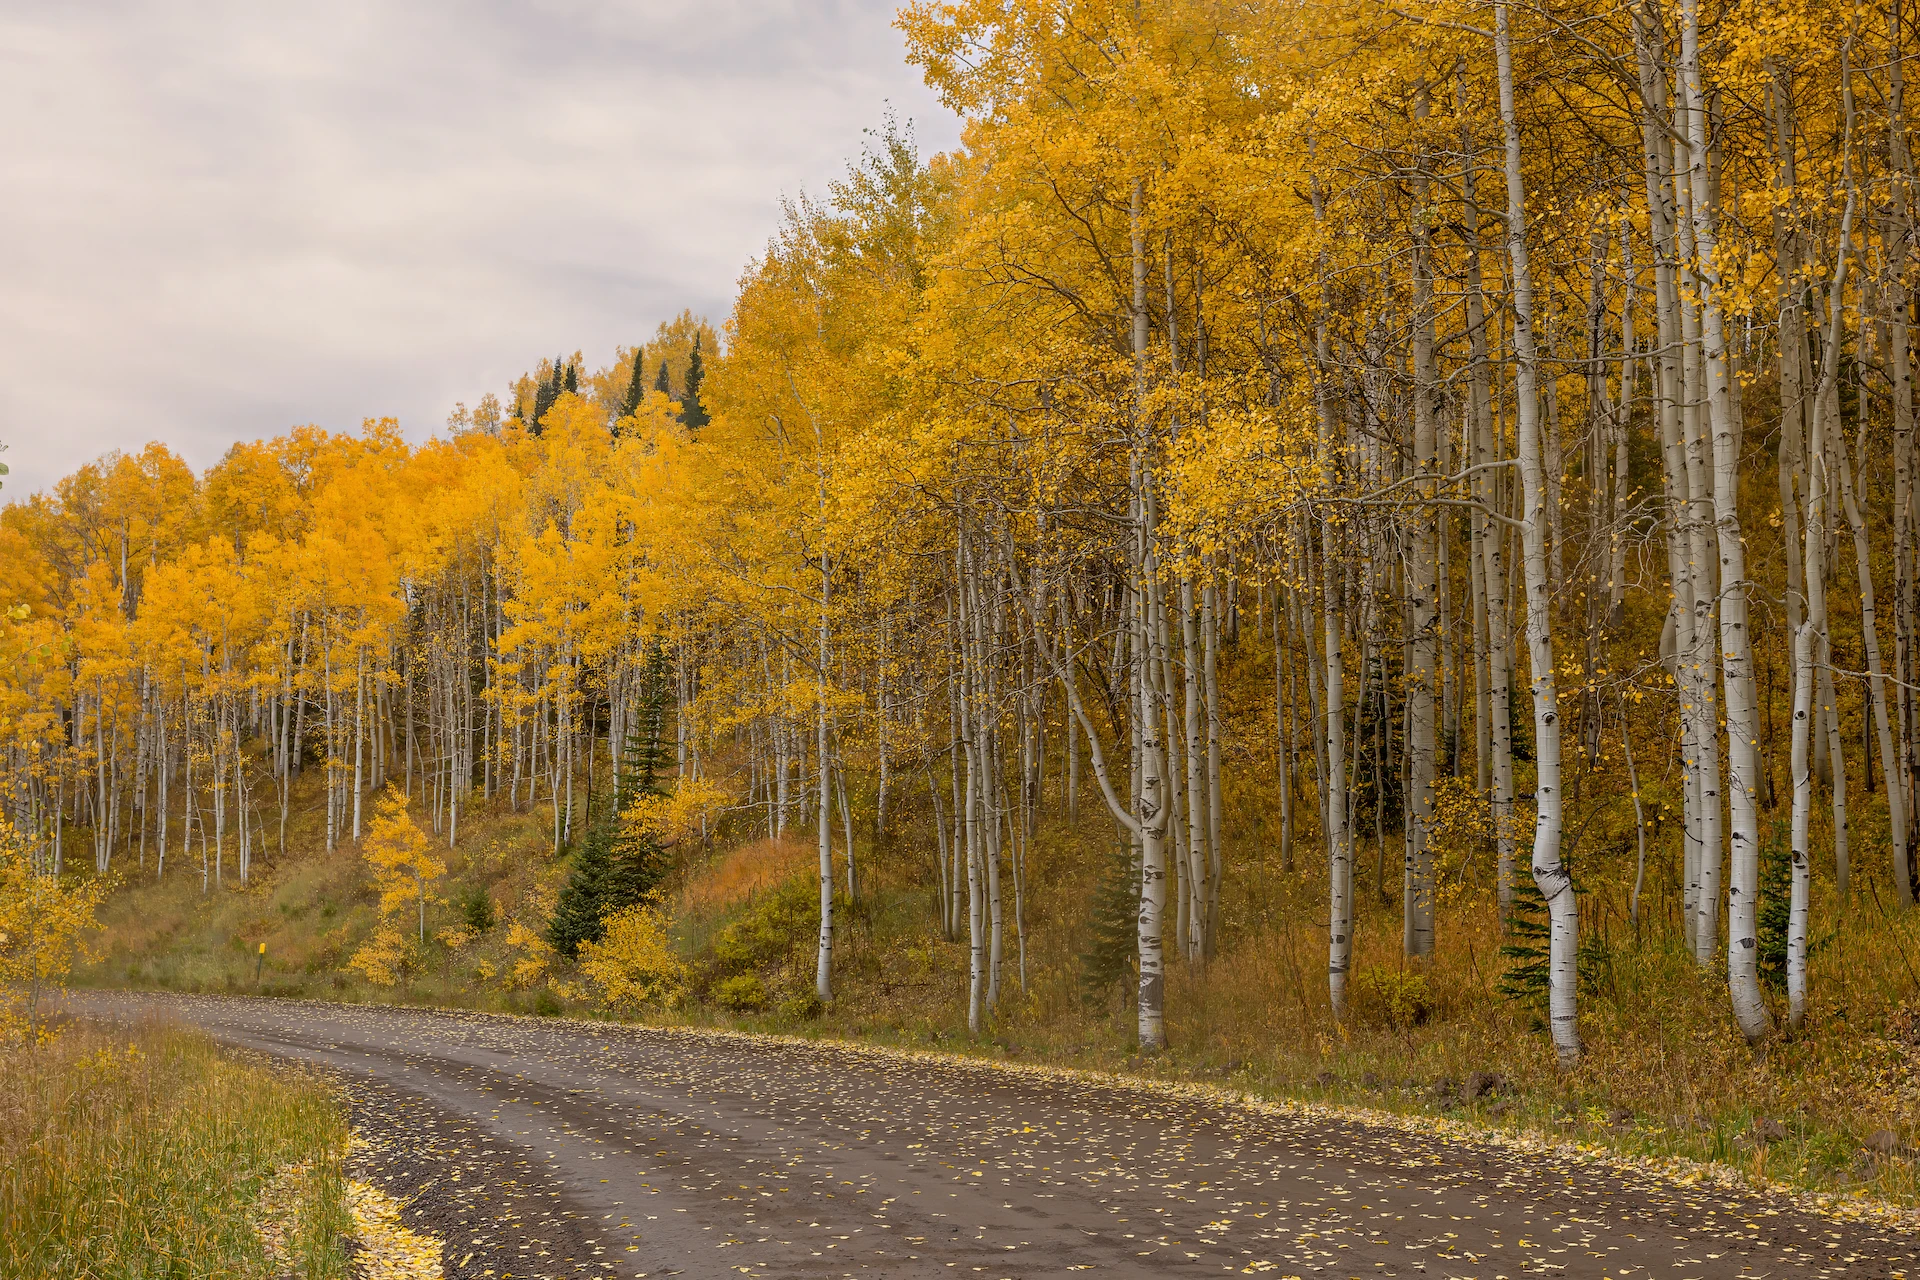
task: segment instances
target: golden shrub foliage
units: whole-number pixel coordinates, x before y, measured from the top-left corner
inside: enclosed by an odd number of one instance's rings
[[[580,968],[610,1007],[631,1011],[650,1005],[676,1005],[684,991],[689,969],[675,951],[663,916],[656,907],[642,904],[627,908],[607,918],[603,940],[581,944]]]

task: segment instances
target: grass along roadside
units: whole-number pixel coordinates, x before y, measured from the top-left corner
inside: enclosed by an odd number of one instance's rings
[[[349,1273],[342,1241],[350,1229],[345,1197],[346,1118],[331,1087],[310,1075],[235,1056],[199,1033],[155,1023],[114,1031],[79,1021],[48,1043],[5,1050],[0,1061],[0,1277],[198,1277],[343,1279]]]

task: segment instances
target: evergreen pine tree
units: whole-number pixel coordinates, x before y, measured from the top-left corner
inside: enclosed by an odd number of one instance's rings
[[[564,388],[565,392],[577,394],[579,387],[577,366],[572,362],[568,362],[565,369],[565,377]]]
[[[1513,885],[1513,901],[1505,924],[1509,941],[1500,947],[1499,954],[1511,962],[1497,980],[1494,988],[1504,997],[1544,1009],[1549,995],[1551,924],[1546,902],[1527,867],[1520,867]],[[1614,953],[1605,934],[1589,929],[1582,934],[1578,943],[1576,970],[1581,990],[1592,993],[1610,981]],[[1576,895],[1587,892],[1575,878],[1571,885]]]
[[[561,359],[556,357],[550,369],[549,376],[540,382],[536,392],[533,413],[529,428],[531,434],[538,435],[544,430],[544,417],[558,397],[562,384],[563,372]]]
[[[1759,902],[1756,923],[1758,947],[1756,960],[1761,982],[1784,996],[1786,987],[1792,882],[1792,854],[1786,822],[1776,821],[1770,837],[1761,848]],[[1833,939],[1833,933],[1807,939],[1809,960]]]
[[[634,710],[634,728],[629,733],[616,807],[623,809],[640,796],[661,794],[657,780],[668,764],[669,752],[665,736],[668,712],[672,699],[669,668],[663,643],[656,638],[649,646],[641,675],[639,698]]]
[[[1132,973],[1136,950],[1140,887],[1139,870],[1130,842],[1115,843],[1100,871],[1092,896],[1088,946],[1079,956],[1081,999],[1088,1008],[1100,1008],[1106,1001],[1115,987],[1124,984]]]
[[[559,896],[547,929],[547,941],[565,958],[574,959],[582,942],[599,941],[604,935],[603,920],[608,913],[607,892],[611,866],[612,824],[602,824],[591,828],[581,846],[574,855],[572,868]]]
[[[473,885],[458,899],[457,904],[466,927],[474,934],[484,934],[492,928],[496,920],[491,897],[483,886]]]
[[[1512,901],[1506,923],[1509,941],[1501,946],[1499,954],[1511,962],[1496,981],[1496,990],[1508,999],[1533,1004],[1543,1003],[1548,993],[1550,974],[1549,949],[1551,930],[1546,902],[1532,876],[1523,871],[1515,876],[1512,888]]]
[[[670,376],[666,360],[662,358],[655,384],[655,390],[672,399],[672,390]]]
[[[632,729],[624,742],[621,779],[612,810],[589,827],[548,927],[548,940],[560,954],[573,959],[581,942],[601,940],[605,918],[651,895],[671,867],[666,850],[651,836],[621,830],[620,815],[642,796],[661,794],[659,779],[670,759],[664,732],[672,696],[664,646],[655,640],[648,652]]]
[[[635,346],[629,382],[622,404],[621,416],[630,416],[636,412],[644,397],[645,391],[644,368],[644,346]]]
[[[686,389],[682,409],[682,420],[689,430],[696,430],[708,424],[709,418],[700,397],[700,392],[704,377],[704,369],[700,335],[696,333],[686,378]]]

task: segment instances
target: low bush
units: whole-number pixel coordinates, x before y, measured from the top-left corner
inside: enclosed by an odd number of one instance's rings
[[[758,974],[746,973],[725,978],[713,985],[709,992],[709,1000],[719,1008],[738,1013],[757,1012],[766,1008],[769,998],[767,988]]]

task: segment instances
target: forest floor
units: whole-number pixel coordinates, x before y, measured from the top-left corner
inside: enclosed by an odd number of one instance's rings
[[[817,885],[811,848],[797,841],[722,842],[686,862],[664,900],[693,977],[682,999],[644,1015],[651,1024],[772,1032],[1234,1090],[1253,1098],[1353,1109],[1503,1141],[1539,1140],[1687,1169],[1702,1165],[1845,1204],[1920,1207],[1920,921],[1882,914],[1871,897],[1842,911],[1816,883],[1816,919],[1844,918],[1848,943],[1816,949],[1808,1026],[1747,1047],[1726,1013],[1724,979],[1694,964],[1674,941],[1672,900],[1652,888],[1635,929],[1596,872],[1583,904],[1582,1062],[1559,1068],[1533,1005],[1498,993],[1503,938],[1490,905],[1465,893],[1443,904],[1439,953],[1416,966],[1399,958],[1398,904],[1362,892],[1352,1014],[1342,1026],[1326,1010],[1323,888],[1310,871],[1255,864],[1229,880],[1217,954],[1203,965],[1170,964],[1167,1051],[1142,1055],[1134,1044],[1125,980],[1090,979],[1087,955],[1098,926],[1100,833],[1049,823],[1032,848],[1020,913],[1009,910],[998,998],[977,1035],[967,1031],[967,946],[940,931],[929,856],[920,850],[858,848],[859,892],[840,906],[834,1001],[822,1010],[811,999]],[[320,832],[295,817],[287,857],[257,866],[251,884],[215,886],[177,857],[158,885],[134,866],[101,913],[107,926],[102,960],[76,976],[76,986],[242,994],[607,1019],[587,983],[538,941],[568,863],[552,856],[549,819],[477,806],[464,822],[425,932],[400,982],[381,987],[345,967],[376,922],[376,899],[354,848],[320,851]]]

